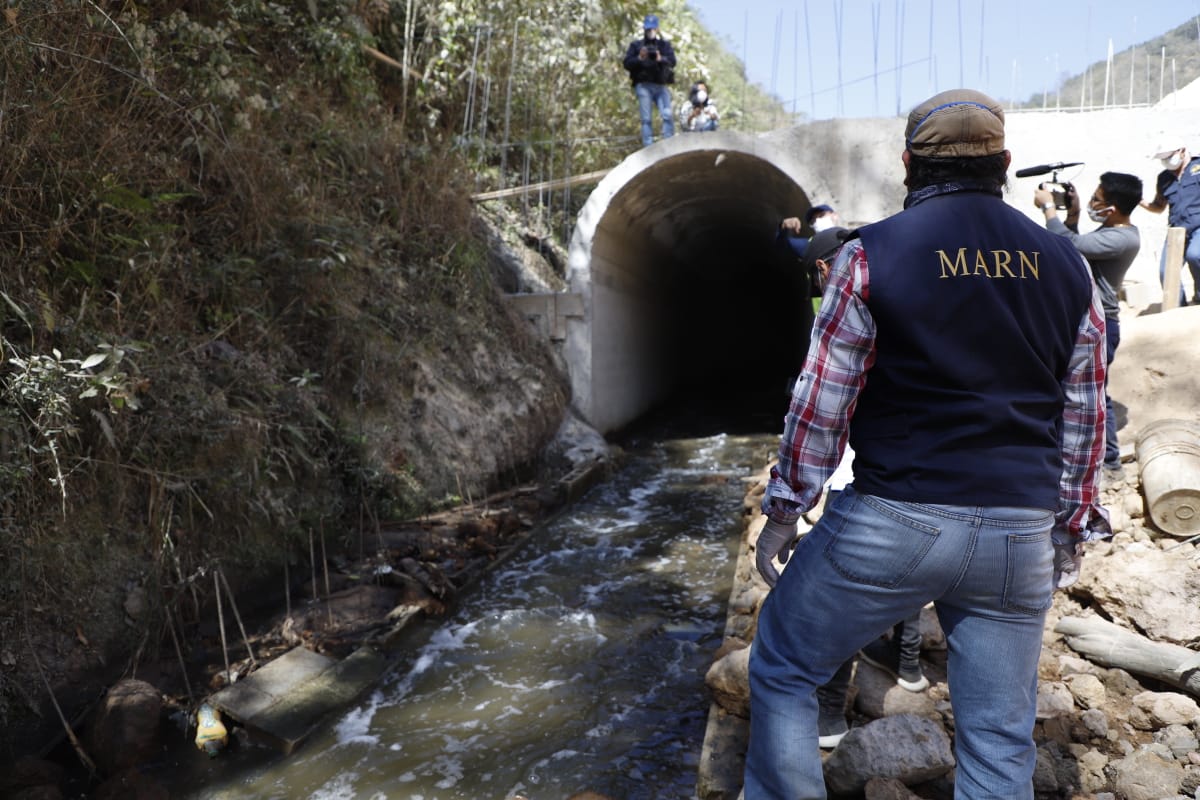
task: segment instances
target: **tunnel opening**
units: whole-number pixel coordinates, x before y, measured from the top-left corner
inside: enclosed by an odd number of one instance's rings
[[[601,431],[619,436],[648,426],[686,434],[779,431],[787,407],[789,382],[798,373],[806,353],[813,314],[802,263],[775,239],[780,219],[801,215],[812,205],[804,189],[769,159],[719,146],[673,153],[640,168],[613,192],[594,221],[586,268],[590,307],[585,414]],[[711,138],[706,134],[681,137],[687,139]]]

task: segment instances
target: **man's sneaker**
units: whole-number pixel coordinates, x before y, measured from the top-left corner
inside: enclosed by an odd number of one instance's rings
[[[912,692],[920,692],[929,686],[929,682],[921,670],[919,660],[912,664],[907,663],[901,664],[898,642],[893,639],[878,639],[865,646],[858,654],[863,661],[887,672],[895,677],[900,687]]]
[[[822,708],[818,717],[818,744],[820,749],[831,749],[836,747],[849,731],[849,727],[843,714],[829,714]]]

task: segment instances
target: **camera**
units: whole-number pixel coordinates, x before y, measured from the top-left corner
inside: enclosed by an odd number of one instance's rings
[[[652,60],[657,60],[659,52],[658,44],[648,43],[644,45],[648,58]]]
[[[1069,195],[1074,189],[1073,185],[1068,182],[1044,182],[1039,185],[1039,189],[1049,190],[1051,192],[1056,208],[1063,210],[1070,208],[1070,200]]]
[[[1068,209],[1070,205],[1070,199],[1069,194],[1075,190],[1070,182],[1059,181],[1058,174],[1061,170],[1072,167],[1082,166],[1084,162],[1058,162],[1050,164],[1043,164],[1016,170],[1015,174],[1018,178],[1038,176],[1051,173],[1051,181],[1039,183],[1039,189],[1050,191],[1057,209]]]

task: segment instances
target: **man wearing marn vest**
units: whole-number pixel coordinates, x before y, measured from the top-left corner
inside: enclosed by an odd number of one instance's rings
[[[1048,232],[1002,200],[1009,161],[1001,105],[977,91],[961,89],[935,95],[909,113],[902,156],[908,191],[902,212],[858,230],[835,258],[807,360],[794,390],[775,466],[761,507],[768,519],[755,545],[758,570],[767,578],[787,566],[762,605],[750,660],[751,734],[745,772],[745,800],[826,798],[817,740],[817,687],[828,681],[846,658],[931,601],[947,638],[949,685],[955,723],[955,798],[1033,799],[1037,670],[1044,624],[1053,591],[1077,580],[1085,542],[1110,535],[1106,514],[1097,503],[1097,472],[1104,448],[1104,314],[1086,263],[1067,239]],[[854,477],[808,534],[795,543],[797,518],[820,500],[821,488],[838,463],[848,438],[856,455]]]

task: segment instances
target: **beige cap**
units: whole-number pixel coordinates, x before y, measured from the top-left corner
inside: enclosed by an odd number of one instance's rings
[[[1177,152],[1185,149],[1183,146],[1161,151],[1154,154],[1152,158],[1160,160],[1165,158]]]
[[[999,154],[1005,150],[1004,115],[1000,104],[983,93],[968,89],[956,89],[937,94],[914,108],[909,114],[905,134],[907,149],[914,155],[925,157],[975,157]]]

